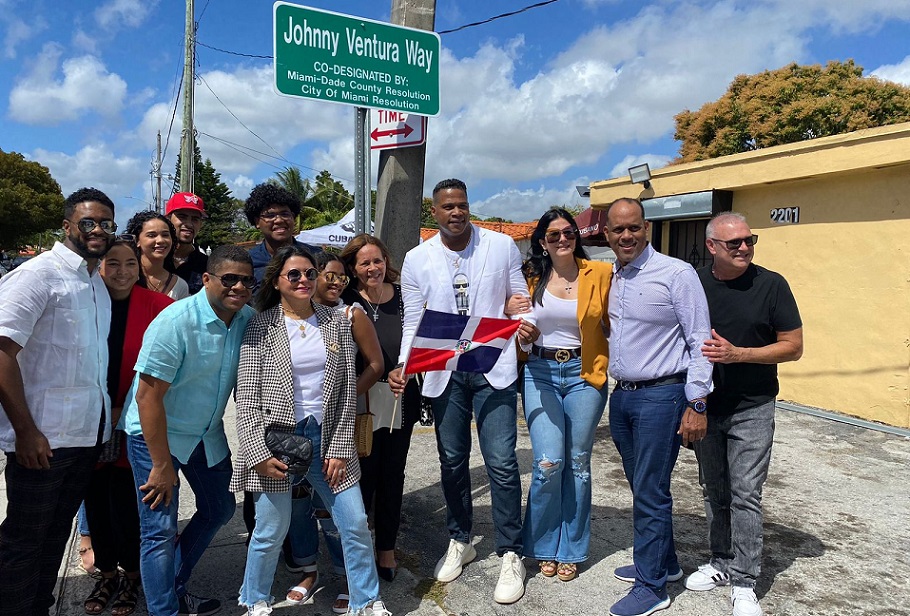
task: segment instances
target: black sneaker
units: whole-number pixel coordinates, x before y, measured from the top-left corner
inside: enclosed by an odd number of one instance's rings
[[[209,616],[219,611],[221,607],[220,602],[215,599],[199,597],[187,592],[184,596],[179,599],[178,616]]]

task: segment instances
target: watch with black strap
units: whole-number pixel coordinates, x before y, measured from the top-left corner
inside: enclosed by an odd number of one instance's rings
[[[689,402],[689,407],[693,409],[696,413],[703,414],[707,411],[707,402],[703,399],[697,399]]]

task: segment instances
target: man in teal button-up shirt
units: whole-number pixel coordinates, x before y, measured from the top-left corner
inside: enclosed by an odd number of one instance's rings
[[[223,414],[230,394],[235,386],[240,348],[246,325],[254,311],[246,305],[255,282],[251,259],[245,250],[230,245],[216,249],[209,258],[207,273],[203,274],[204,291],[169,306],[148,326],[135,368],[137,374],[127,399],[124,419],[129,459],[133,469],[139,502],[141,531],[141,574],[150,616],[175,616],[180,613],[205,616],[219,610],[220,602],[187,594],[186,583],[196,563],[219,529],[231,518],[237,503],[228,489],[231,472],[230,454],[223,426]],[[176,544],[179,488],[177,472],[181,470],[196,495],[196,511]]]

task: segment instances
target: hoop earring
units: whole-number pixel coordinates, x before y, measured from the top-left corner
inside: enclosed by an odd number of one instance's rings
[[[542,255],[545,257],[549,255],[547,248],[542,251]]]

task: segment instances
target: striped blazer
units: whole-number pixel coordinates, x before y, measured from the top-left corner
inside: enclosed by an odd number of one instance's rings
[[[252,467],[272,456],[265,444],[265,433],[270,427],[292,432],[296,426],[290,346],[281,306],[276,306],[255,316],[247,326],[241,348],[235,398],[237,411],[236,416],[239,445],[230,486],[231,491],[280,492],[290,490],[290,481],[260,476]],[[345,480],[333,491],[339,492],[357,483],[361,474],[353,438],[356,409],[355,349],[349,321],[336,309],[313,303],[318,324],[325,343],[327,359],[323,389],[323,417],[321,427],[322,458],[347,459]],[[321,469],[322,459],[314,459],[312,464]]]

